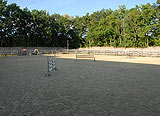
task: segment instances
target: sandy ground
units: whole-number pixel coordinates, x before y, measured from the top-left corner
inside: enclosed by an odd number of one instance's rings
[[[160,71],[159,58],[152,58],[150,59],[145,57],[141,58],[133,58],[106,56],[96,56],[97,61],[96,62],[89,60],[79,60],[76,63],[74,55],[57,55],[57,66],[58,70],[52,72],[50,77],[44,77],[47,70],[47,60],[46,56],[15,56],[1,57],[0,60],[0,116],[160,116]]]
[[[137,57],[133,56],[135,57],[131,56],[117,56],[101,55],[95,55],[95,59],[99,61],[106,61],[121,62],[136,63],[147,64],[151,64],[160,65],[160,57]],[[61,58],[65,58],[74,59],[76,58],[75,54],[57,54],[57,57]],[[87,58],[89,59],[83,58],[85,60],[93,60],[93,58]],[[79,55],[81,55],[80,53]]]

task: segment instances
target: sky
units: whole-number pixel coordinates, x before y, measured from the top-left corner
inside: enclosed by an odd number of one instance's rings
[[[148,3],[153,4],[151,3],[156,3],[157,0],[7,0],[8,2],[8,4],[15,3],[22,8],[22,9],[26,7],[30,10],[36,9],[37,10],[46,10],[50,15],[56,13],[62,15],[67,14],[71,16],[83,16],[87,13],[91,14],[96,11],[99,11],[104,8],[105,9],[109,9],[110,7],[113,11],[114,10],[118,9],[120,5],[126,5],[127,10],[128,9],[133,8],[136,6],[134,5],[139,5],[143,4],[143,5]]]

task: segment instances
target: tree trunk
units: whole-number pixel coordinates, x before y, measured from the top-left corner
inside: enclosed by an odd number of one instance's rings
[[[137,35],[135,35],[135,46],[138,47],[137,44]]]
[[[3,47],[3,39],[2,37],[1,43],[1,47]]]
[[[125,38],[125,49],[126,47],[126,36]]]
[[[147,48],[149,44],[148,41],[148,36],[146,37],[147,39],[146,43],[147,41]]]
[[[28,44],[30,44],[29,40],[29,36],[26,37],[28,37],[27,42],[28,45],[26,46],[30,47],[30,45]]]
[[[146,36],[145,38],[145,44],[144,42],[145,45],[144,46],[146,47],[146,42],[147,44],[146,40]]]
[[[135,29],[135,46],[138,47],[137,42],[137,31]]]
[[[120,47],[122,43],[122,37],[120,37]]]
[[[90,48],[90,43],[91,43],[89,39],[89,46]]]
[[[120,47],[122,44],[122,31],[121,26],[119,31],[120,33],[118,34],[120,34],[119,38],[120,42]]]
[[[115,43],[114,47],[116,47],[116,40],[114,36],[114,45]]]

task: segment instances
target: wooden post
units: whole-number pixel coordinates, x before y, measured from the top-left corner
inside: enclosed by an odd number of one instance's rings
[[[56,51],[54,55],[55,67],[55,71],[56,69]]]
[[[76,54],[76,63],[77,61],[77,52]]]
[[[94,54],[94,61],[96,61],[95,58],[95,51]]]

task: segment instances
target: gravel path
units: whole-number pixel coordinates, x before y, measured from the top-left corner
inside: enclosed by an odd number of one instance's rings
[[[47,60],[45,56],[17,56],[13,57],[6,57],[0,58],[0,116],[160,116],[160,65],[124,63],[120,62],[100,61],[95,62],[87,60],[80,60],[76,62],[72,59],[67,59],[57,58],[57,66],[58,70],[52,73],[50,77],[44,77],[47,70],[47,66],[46,62]]]

